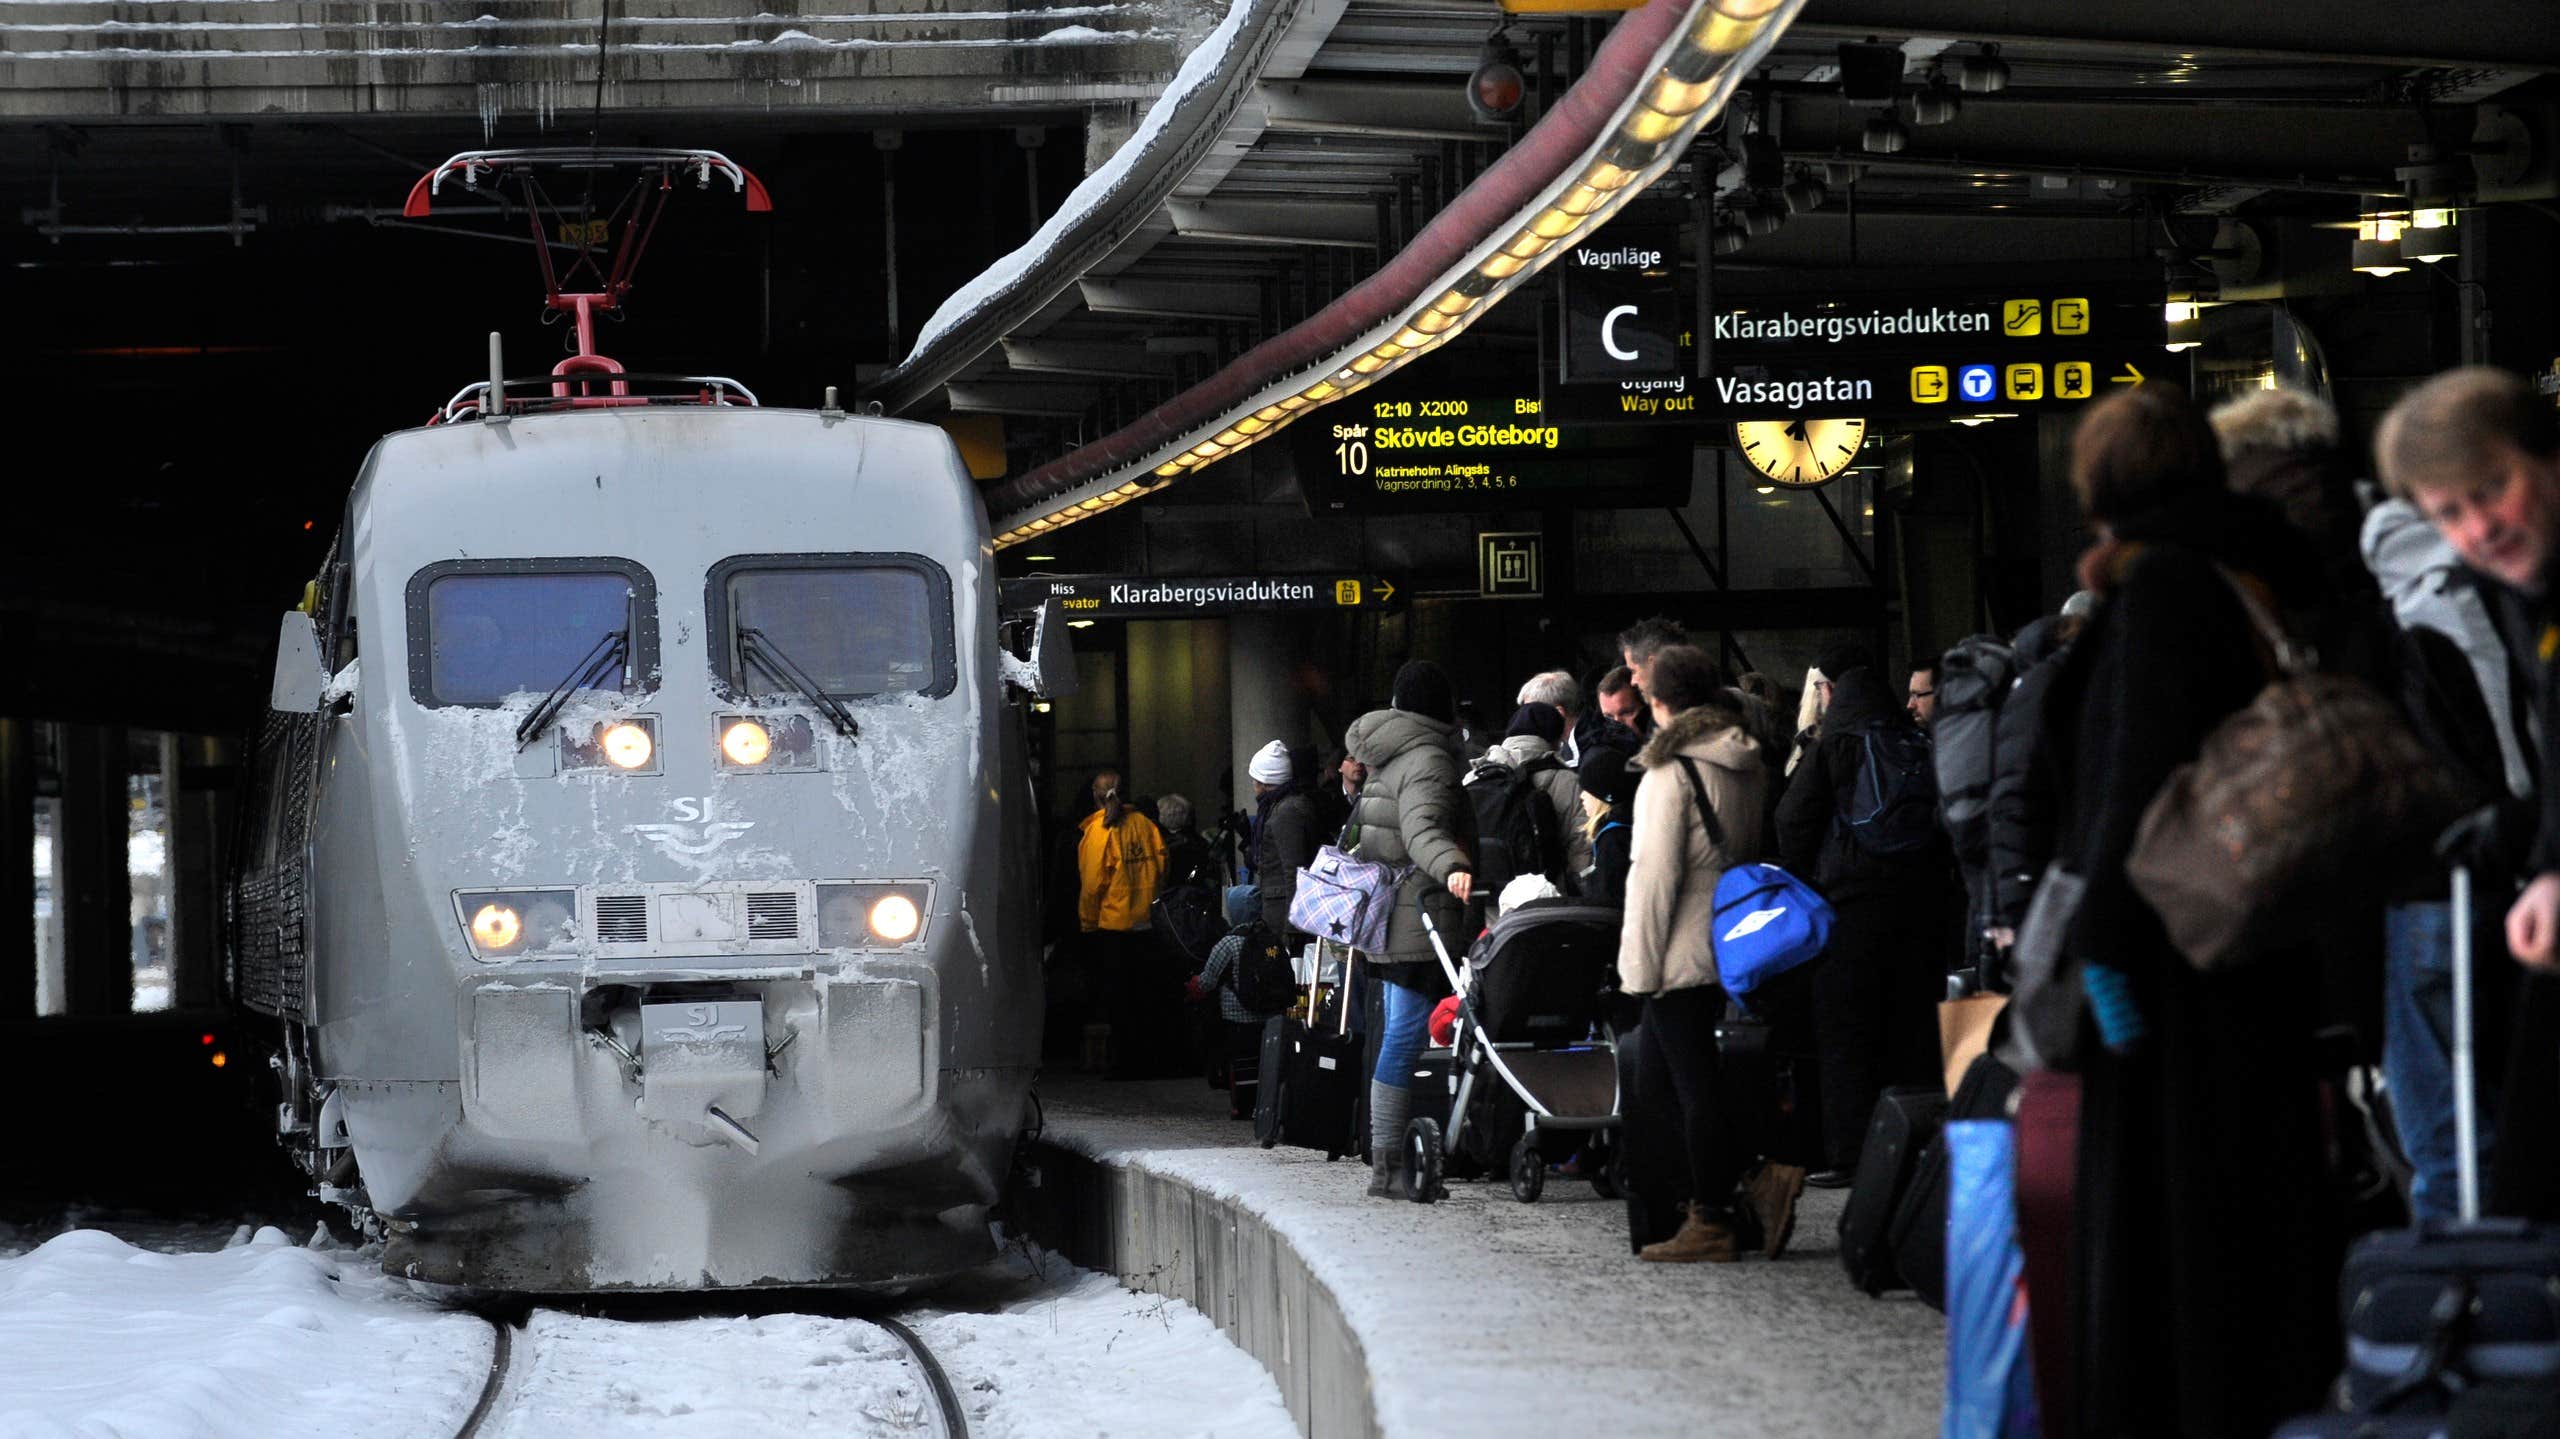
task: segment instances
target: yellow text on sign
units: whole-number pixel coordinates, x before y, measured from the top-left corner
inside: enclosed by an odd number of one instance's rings
[[[2057,398],[2066,400],[2087,399],[2092,393],[2093,373],[2091,363],[2084,361],[2066,361],[2056,363],[2054,373],[2054,391]]]
[[[2084,298],[2057,298],[2051,302],[2050,313],[2052,332],[2057,335],[2086,335],[2090,328],[2090,303]]]
[[[2003,333],[2011,337],[2031,337],[2042,333],[2043,310],[2041,301],[2034,299],[2010,299],[2003,303]]]
[[[1356,606],[1362,603],[1362,583],[1357,579],[1342,579],[1336,581],[1334,587],[1335,602],[1340,606]]]
[[[2004,391],[2008,400],[2033,401],[2043,398],[2044,372],[2041,363],[2016,363],[2007,365],[2004,372]]]
[[[1941,365],[1914,366],[1911,371],[1911,395],[1914,402],[1926,404],[1944,403],[1948,398],[1949,380],[1948,367]]]

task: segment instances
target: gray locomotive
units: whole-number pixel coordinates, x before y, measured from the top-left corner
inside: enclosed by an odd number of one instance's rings
[[[590,309],[552,283],[554,308],[575,312],[582,352],[540,382],[492,379],[371,451],[320,575],[285,622],[233,907],[232,981],[240,1001],[277,1021],[281,1131],[327,1197],[383,1231],[385,1269],[447,1283],[526,1292],[812,1284],[900,1287],[980,1263],[1039,1051],[1038,864],[1016,688],[1033,690],[1062,657],[1052,630],[1044,663],[1015,660],[1001,644],[986,512],[950,440],[938,428],[825,411],[764,410],[731,380],[630,376],[592,356]],[[735,171],[704,151],[638,159],[660,175]],[[460,156],[496,176],[542,163],[536,154]]]

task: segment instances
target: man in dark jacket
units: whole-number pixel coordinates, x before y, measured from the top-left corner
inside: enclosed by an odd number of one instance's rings
[[[1951,857],[1934,823],[1934,790],[1925,796],[1932,839],[1913,847],[1880,854],[1854,821],[1874,818],[1876,780],[1866,776],[1870,752],[1919,733],[1899,697],[1889,694],[1870,655],[1853,647],[1823,656],[1818,667],[1829,690],[1819,740],[1800,765],[1778,810],[1778,841],[1785,868],[1816,883],[1834,908],[1833,936],[1811,977],[1820,1068],[1827,1167],[1807,1180],[1818,1187],[1841,1187],[1850,1182],[1874,1102],[1886,1085],[1934,1083],[1941,1076],[1934,1007],[1944,996],[1944,958],[1949,948]]]
[[[2067,608],[2063,614],[2039,619],[2020,631],[2014,642],[2019,677],[2003,704],[1994,746],[1993,775],[1987,809],[1987,851],[1991,883],[1988,927],[1994,949],[2004,952],[2013,945],[2035,887],[2055,852],[2054,817],[2059,800],[2056,776],[2041,743],[2043,706],[2082,618]]]
[[[2499,1149],[2489,1205],[2496,1212],[2560,1219],[2560,1024],[2560,822],[2560,785],[2549,782],[2560,759],[2560,474],[2560,415],[2519,376],[2484,366],[2442,373],[2403,398],[2386,417],[2375,440],[2378,470],[2393,495],[2411,501],[2448,540],[2477,580],[2513,663],[2514,692],[2530,696],[2541,725],[2539,815],[2523,870],[2532,877],[2507,914],[2506,935],[2513,956],[2535,973],[2515,996]]]
[[[1275,739],[1256,754],[1247,771],[1256,797],[1250,835],[1250,850],[1261,921],[1270,933],[1284,936],[1294,950],[1305,938],[1289,931],[1288,914],[1300,870],[1311,862],[1326,837],[1321,831],[1315,799],[1301,780],[1285,744]]]

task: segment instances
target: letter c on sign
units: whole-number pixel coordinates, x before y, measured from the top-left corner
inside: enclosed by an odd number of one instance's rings
[[[1622,348],[1615,339],[1614,328],[1621,318],[1638,314],[1638,307],[1631,305],[1620,305],[1609,310],[1604,317],[1601,329],[1602,346],[1612,358],[1623,361],[1631,361],[1639,357],[1635,349]]]

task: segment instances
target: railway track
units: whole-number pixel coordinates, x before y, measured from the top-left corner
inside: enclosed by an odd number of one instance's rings
[[[455,1433],[455,1439],[501,1439],[509,1433],[508,1419],[528,1404],[531,1389],[560,1390],[566,1377],[539,1374],[546,1342],[554,1350],[566,1348],[564,1331],[573,1330],[577,1345],[613,1343],[612,1329],[638,1331],[654,1321],[567,1316],[555,1311],[522,1316],[521,1323],[483,1314],[493,1333],[492,1357],[475,1403]],[[927,1403],[910,1409],[903,1401],[903,1385],[886,1396],[874,1392],[867,1400],[869,1417],[897,1431],[940,1439],[969,1439],[967,1416],[958,1392],[942,1364],[912,1327],[891,1316],[810,1318],[809,1323],[839,1326],[853,1342],[868,1330],[893,1340],[899,1352],[889,1361],[912,1372]],[[647,1407],[649,1396],[633,1391],[628,1382],[618,1381],[592,1406],[601,1413],[604,1399],[632,1408]],[[866,1346],[855,1343],[856,1352],[868,1354]]]

